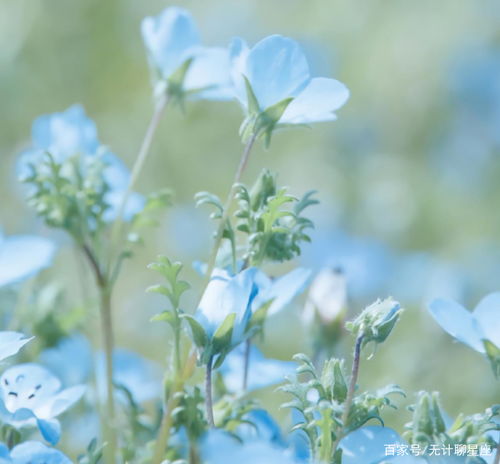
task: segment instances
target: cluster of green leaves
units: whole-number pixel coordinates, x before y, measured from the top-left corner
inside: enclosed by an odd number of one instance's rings
[[[304,354],[298,354],[293,358],[300,364],[297,370],[297,377],[287,379],[287,383],[279,389],[291,395],[293,399],[282,406],[295,409],[301,413],[303,420],[294,426],[294,430],[302,430],[308,439],[312,455],[321,462],[330,463],[338,463],[341,459],[341,449],[335,449],[340,439],[348,433],[361,427],[371,420],[377,420],[383,425],[381,412],[384,407],[396,408],[389,396],[394,394],[405,395],[398,385],[391,385],[374,392],[364,392],[354,396],[351,405],[347,404],[348,388],[342,360],[333,358],[326,361],[319,373],[310,359]],[[345,414],[345,408],[349,408],[345,424],[343,420]]]
[[[407,430],[403,436],[412,444],[418,444],[425,448],[431,445],[480,444],[488,444],[493,447],[497,446],[490,433],[495,430],[500,430],[500,425],[493,419],[500,414],[500,405],[496,405],[482,413],[466,416],[461,413],[451,425],[445,423],[445,415],[442,411],[438,392],[427,392],[423,391],[418,394],[417,403],[409,407],[413,414],[412,420],[405,426]]]
[[[301,254],[301,242],[310,242],[310,237],[306,234],[307,229],[314,227],[312,221],[302,215],[305,209],[319,202],[313,198],[315,191],[309,191],[300,199],[287,193],[287,188],[278,188],[275,175],[265,169],[250,192],[243,184],[238,184],[235,189],[239,207],[235,215],[238,219],[237,230],[248,235],[248,247],[244,259],[248,260],[257,265],[267,260],[280,262],[290,260]]]

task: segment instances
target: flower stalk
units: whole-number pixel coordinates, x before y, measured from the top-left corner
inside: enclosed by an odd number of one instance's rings
[[[207,420],[210,427],[215,429],[215,424],[213,410],[212,385],[212,377],[213,357],[210,357],[208,361],[206,366],[205,387],[205,399]]]

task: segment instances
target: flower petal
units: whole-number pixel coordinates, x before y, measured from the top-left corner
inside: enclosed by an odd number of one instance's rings
[[[0,361],[10,356],[14,355],[27,343],[35,337],[26,338],[23,333],[8,331],[4,331],[0,333]]]
[[[66,457],[63,453],[56,449],[48,447],[42,443],[34,441],[26,441],[14,447],[11,452],[11,457],[14,461],[15,464],[22,464],[39,463],[43,462],[45,464],[71,464],[70,459]]]
[[[53,242],[41,237],[25,235],[7,237],[0,244],[0,287],[11,284],[30,277],[51,264],[55,249]]]
[[[281,124],[306,124],[310,123],[335,120],[336,118],[334,111],[341,107],[349,99],[349,91],[345,85],[335,79],[323,78],[314,78],[309,83],[305,89],[289,104],[280,120]]]
[[[191,14],[187,10],[176,7],[169,7],[157,16],[144,18],[141,25],[142,36],[153,65],[158,69],[164,78],[167,78],[181,66],[187,59],[191,57],[194,51],[200,42],[199,34]]]
[[[86,391],[86,387],[83,385],[78,385],[62,390],[49,398],[37,407],[35,409],[36,416],[41,419],[51,419],[56,417],[65,411],[75,403],[80,400]]]
[[[482,353],[485,351],[481,340],[483,336],[482,332],[477,323],[473,315],[463,307],[457,303],[451,300],[437,299],[430,303],[428,310],[434,318],[443,329],[459,341]]]
[[[308,63],[302,50],[297,42],[289,38],[278,35],[272,35],[258,42],[250,51],[247,56],[245,74],[249,81],[262,110],[264,110],[288,97],[295,97],[305,88],[310,78]]]
[[[61,434],[61,427],[59,421],[54,419],[52,420],[37,419],[37,424],[41,434],[46,441],[53,445],[57,444],[60,438]]]
[[[233,84],[235,95],[245,109],[247,106],[247,99],[246,88],[243,76],[247,76],[246,68],[247,58],[250,50],[247,44],[243,39],[238,37],[233,38],[229,46],[229,51],[231,66],[231,77]]]
[[[184,81],[184,87],[186,91],[201,90],[193,94],[192,99],[228,100],[234,97],[234,91],[232,87],[230,76],[230,63],[229,52],[226,48],[215,47],[211,48],[202,48],[196,55],[188,71]]]
[[[482,330],[484,337],[494,343],[498,347],[500,347],[500,292],[496,292],[491,294],[490,294],[483,298],[476,307],[473,314]]]

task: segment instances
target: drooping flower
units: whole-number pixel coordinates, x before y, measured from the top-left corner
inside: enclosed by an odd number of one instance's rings
[[[266,358],[256,346],[252,345],[250,349],[249,369],[246,389],[249,391],[260,389],[280,383],[284,381],[286,376],[294,374],[296,367],[295,362]],[[244,373],[245,360],[245,347],[240,346],[227,356],[221,370],[226,388],[232,392],[239,392],[242,388],[242,381]]]
[[[67,464],[71,464],[71,460],[60,451],[49,447],[42,443],[34,441],[27,441],[15,446],[9,453],[9,449],[4,444],[0,444],[0,464]]]
[[[27,338],[21,333],[10,331],[0,331],[0,361],[14,355],[27,343],[34,338]]]
[[[61,382],[43,366],[31,363],[14,366],[6,370],[0,378],[0,416],[4,422],[18,428],[37,426],[45,440],[52,444],[58,443],[60,436],[60,423],[56,418],[81,398],[85,391],[85,386],[79,385],[61,390]]]
[[[74,175],[75,165],[69,162],[72,158],[77,160],[76,166],[79,175],[89,187],[93,179],[93,169],[96,161],[100,160],[103,164],[101,184],[100,189],[105,189],[104,198],[107,208],[103,216],[104,221],[111,221],[116,217],[119,207],[127,191],[130,180],[130,174],[124,163],[101,144],[98,138],[96,125],[86,114],[82,106],[75,104],[64,111],[40,116],[34,122],[32,128],[32,137],[33,147],[20,155],[17,165],[17,172],[20,179],[24,181],[31,178],[35,172],[47,172],[46,162],[48,153],[52,157],[53,161],[61,166],[61,174],[71,179]],[[140,195],[132,191],[128,197],[123,216],[125,220],[129,220],[144,207],[145,199]]]
[[[233,276],[223,269],[215,269],[200,302],[198,310],[195,314],[195,318],[201,325],[209,338],[213,337],[217,330],[224,322],[228,316],[234,315],[234,322],[231,339],[231,344],[236,345],[244,340],[245,331],[252,314],[251,308],[253,300],[257,291],[254,281],[257,270],[256,268],[249,268]]]
[[[431,314],[441,327],[447,332],[459,341],[481,353],[485,354],[485,340],[492,342],[495,346],[500,348],[500,292],[495,292],[488,295],[482,299],[472,313],[461,305],[451,300],[443,299],[437,299],[431,302],[428,309]]]
[[[233,39],[231,46],[231,71],[236,97],[243,107],[247,116],[246,127],[249,127],[250,135],[262,131],[270,134],[276,125],[303,124],[336,120],[335,112],[349,99],[349,92],[345,85],[334,79],[320,77],[316,78],[311,77],[307,60],[298,43],[292,39],[278,35],[273,35],[261,40],[251,50],[241,38]]]
[[[328,325],[340,318],[345,313],[347,302],[347,288],[345,274],[339,269],[326,267],[321,269],[312,282],[303,314],[303,318],[307,323],[311,323],[317,315],[323,324]]]
[[[51,264],[55,251],[55,245],[50,240],[40,237],[29,235],[23,235],[4,237],[0,232],[0,287],[16,283],[30,277]]]
[[[186,96],[190,98],[221,100],[232,98],[231,92],[229,54],[227,49],[216,47],[202,47],[198,30],[191,15],[187,10],[177,7],[168,7],[157,16],[144,18],[141,25],[142,36],[146,47],[151,67],[157,79],[156,92],[165,91],[171,97],[182,98]]]

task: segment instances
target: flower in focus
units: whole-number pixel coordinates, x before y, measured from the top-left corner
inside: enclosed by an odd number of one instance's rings
[[[11,367],[4,372],[0,378],[0,415],[3,421],[17,428],[29,426],[37,426],[43,436],[49,443],[54,444],[59,441],[61,431],[59,422],[56,418],[80,399],[85,391],[85,386],[79,385],[61,390],[61,382],[43,366],[36,364],[28,363]]]
[[[276,125],[303,124],[328,121],[333,121],[337,118],[334,112],[344,104],[349,97],[349,91],[345,85],[334,79],[320,77],[316,78],[311,77],[307,60],[298,43],[292,39],[278,35],[273,35],[261,40],[251,50],[241,38],[233,39],[231,46],[231,71],[236,97],[244,108],[247,118],[242,127],[244,138],[262,132],[266,133],[268,140]]]
[[[142,37],[146,47],[150,64],[157,81],[155,93],[166,92],[169,97],[174,97],[181,100],[185,95],[191,98],[221,100],[232,98],[230,90],[229,53],[227,49],[216,47],[202,47],[198,30],[190,13],[184,9],[176,7],[169,7],[155,17],[147,17],[143,19],[141,26]]]
[[[49,464],[71,464],[71,460],[57,449],[51,448],[42,443],[34,441],[27,441],[16,446],[9,452],[8,448],[3,444],[0,444],[0,464],[34,464],[38,463]]]
[[[296,364],[292,362],[266,358],[256,346],[252,344],[250,353],[248,378],[246,389],[252,391],[274,385],[283,382],[286,376],[295,374]],[[244,369],[245,347],[240,346],[227,356],[221,370],[226,388],[231,392],[239,392],[242,388],[242,381]]]
[[[27,338],[22,334],[17,332],[9,331],[0,331],[0,361],[14,355],[27,343],[34,338]]]
[[[342,318],[345,313],[347,302],[346,278],[342,271],[336,268],[331,268],[325,267],[319,271],[312,283],[309,292],[303,315],[304,320],[308,323],[312,323],[317,315],[322,324],[329,325],[340,318]]]
[[[60,175],[70,180],[75,184],[79,181],[83,183],[85,189],[102,191],[106,208],[103,214],[103,221],[111,221],[115,219],[128,188],[130,180],[130,173],[122,161],[101,144],[98,139],[96,124],[86,115],[82,105],[74,105],[62,112],[43,115],[35,120],[32,127],[32,135],[33,147],[21,154],[17,164],[17,171],[19,178],[25,182],[35,178],[35,174],[50,175],[47,153],[53,162],[60,166]],[[145,199],[135,192],[131,192],[128,197],[123,213],[124,220],[129,220],[144,207]],[[36,193],[31,187],[27,192],[30,196]],[[101,175],[95,180],[95,170]],[[96,167],[97,162],[103,165]]]
[[[30,277],[51,264],[55,251],[55,247],[53,243],[45,238],[28,235],[21,235],[8,237],[4,237],[0,231],[0,287],[16,283]]]

